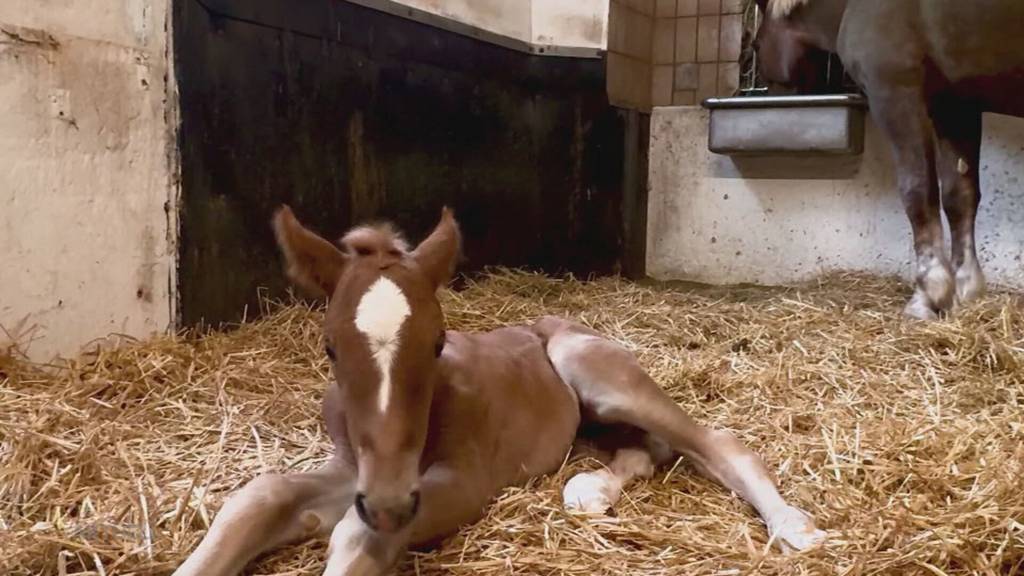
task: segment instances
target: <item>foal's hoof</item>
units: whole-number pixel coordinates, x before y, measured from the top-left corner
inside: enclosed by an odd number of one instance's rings
[[[795,507],[790,506],[774,515],[767,522],[769,534],[784,553],[805,550],[823,543],[826,538],[826,534],[823,530],[817,529],[813,520],[810,516]]]
[[[566,484],[563,490],[563,500],[565,509],[569,511],[596,514],[607,514],[614,506],[618,500],[621,487],[612,474],[605,470],[601,470],[596,472],[582,473],[571,478]]]

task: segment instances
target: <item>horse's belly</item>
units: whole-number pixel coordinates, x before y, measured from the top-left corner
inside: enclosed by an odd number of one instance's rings
[[[921,29],[929,59],[944,78],[960,95],[980,100],[990,108],[1013,108],[1018,104],[1020,88],[1024,88],[1024,35],[1020,32],[1024,22],[1024,3],[1017,0],[977,0],[969,3],[958,0],[929,0],[920,2],[921,18]]]
[[[1024,117],[1024,85],[1024,66],[1013,71],[1009,71],[997,76],[985,76],[968,78],[954,84],[953,89],[960,98],[979,102],[983,111],[991,112],[1013,116]]]
[[[892,2],[888,0],[862,0],[849,4],[837,44],[838,52],[849,72],[861,84],[883,91],[894,83],[901,85],[921,77],[924,64],[925,88],[933,94],[950,93],[965,101],[978,102],[984,110],[1013,115],[1024,114],[1024,106],[1019,95],[1024,86],[1024,36],[1020,33],[1024,18],[1024,2],[1017,0],[918,0],[914,2]]]

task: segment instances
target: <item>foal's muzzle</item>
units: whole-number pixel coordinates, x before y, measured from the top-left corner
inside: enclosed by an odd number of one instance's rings
[[[375,531],[386,533],[396,532],[407,526],[415,516],[418,511],[420,503],[420,491],[414,491],[406,497],[393,501],[383,499],[377,500],[368,497],[362,493],[358,493],[355,498],[355,504],[358,515],[366,525]]]

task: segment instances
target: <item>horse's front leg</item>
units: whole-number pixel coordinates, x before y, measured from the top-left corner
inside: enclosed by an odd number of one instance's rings
[[[886,83],[874,82],[880,87],[868,86],[872,115],[889,139],[894,155],[899,189],[906,213],[912,227],[916,262],[915,273],[915,292],[903,312],[910,317],[920,319],[936,319],[939,313],[951,310],[955,295],[953,275],[948,261],[944,254],[944,237],[941,218],[941,204],[936,172],[934,130],[920,88],[893,89],[894,80]]]
[[[957,296],[960,302],[967,303],[983,296],[986,289],[986,281],[977,257],[975,238],[975,224],[980,198],[980,153],[982,133],[982,115],[979,109],[971,104],[952,100],[936,106],[933,114],[937,138],[937,170],[941,184],[943,208],[950,226],[952,264],[955,274]]]
[[[324,576],[378,576],[389,573],[411,544],[417,546],[430,545],[455,532],[462,526],[480,518],[491,495],[481,487],[486,485],[474,470],[439,463],[431,466],[421,478],[420,508],[410,525],[397,532],[375,531],[368,527],[353,506],[335,527],[331,537]]]
[[[209,530],[196,549],[174,573],[175,576],[227,576],[237,574],[256,556],[286,543],[326,535],[351,506],[354,496],[354,475],[348,467],[337,459],[322,468],[313,472],[292,474],[265,474],[253,480],[226,501],[216,516]]]

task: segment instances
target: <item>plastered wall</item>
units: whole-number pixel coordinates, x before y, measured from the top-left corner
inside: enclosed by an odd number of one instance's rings
[[[173,169],[173,109],[168,105],[167,74],[167,0],[5,0],[0,3],[0,157],[0,354],[9,353],[14,342],[33,359],[46,362],[56,355],[69,356],[94,339],[117,333],[140,338],[168,328],[173,316],[175,201]]]
[[[609,11],[609,0],[532,0],[531,5],[531,37],[533,43],[543,45],[557,45],[603,49],[607,46],[607,27]]]
[[[719,284],[739,283],[780,284],[803,280],[829,270],[853,270],[910,277],[912,252],[910,227],[899,200],[888,145],[868,121],[864,154],[853,158],[752,158],[736,160],[707,151],[708,112],[696,106],[655,107],[651,122],[647,255],[647,273],[657,279],[677,279]],[[977,236],[982,264],[991,283],[1024,289],[1024,119],[986,114],[981,168],[982,194]]]
[[[354,0],[355,3],[401,15],[419,19],[417,13],[394,9],[403,6],[432,15],[438,16],[535,47],[542,54],[546,47],[575,48],[602,50],[607,46],[607,26],[609,10],[609,0]]]
[[[524,40],[531,39],[531,2],[526,0],[398,0],[397,2],[403,4],[507,36]]]

